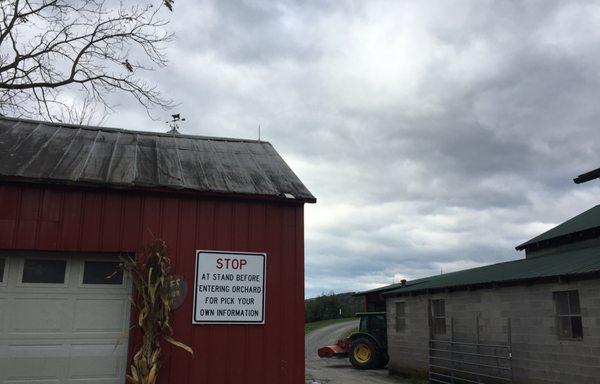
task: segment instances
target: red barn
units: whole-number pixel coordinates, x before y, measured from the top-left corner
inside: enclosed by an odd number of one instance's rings
[[[107,271],[113,270],[119,254],[140,255],[144,246],[155,237],[164,239],[168,247],[174,273],[184,276],[189,294],[173,313],[174,337],[193,347],[196,356],[166,345],[159,383],[221,384],[234,383],[302,383],[304,376],[304,241],[303,204],[317,201],[268,142],[166,134],[0,118],[0,382],[38,383],[123,383],[128,361],[141,333],[130,328],[129,278],[118,274],[106,280]],[[215,323],[210,321],[193,323],[197,250],[266,254],[263,279],[261,322],[236,322]]]

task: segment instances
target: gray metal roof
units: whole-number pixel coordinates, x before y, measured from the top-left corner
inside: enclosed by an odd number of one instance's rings
[[[293,199],[304,202],[316,202],[314,197],[269,143],[262,141],[166,134],[99,127],[71,125],[1,117],[0,122],[0,179],[20,180],[47,183],[58,183],[105,186],[105,187],[184,190],[223,194],[235,194]]]
[[[591,229],[600,227],[600,206],[598,205],[570,219],[547,231],[516,247],[517,250],[521,250],[527,248],[532,245],[540,242],[565,236]]]

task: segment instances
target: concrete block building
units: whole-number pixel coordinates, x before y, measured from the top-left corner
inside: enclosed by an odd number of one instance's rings
[[[414,374],[427,377],[434,383],[449,383],[453,382],[553,384],[562,383],[598,383],[600,376],[600,205],[589,210],[518,246],[527,255],[524,259],[502,263],[400,283],[364,293],[370,306],[375,307],[385,301],[388,319],[389,370],[394,373]]]

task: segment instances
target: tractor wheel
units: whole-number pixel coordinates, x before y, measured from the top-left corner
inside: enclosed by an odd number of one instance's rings
[[[351,342],[349,353],[349,359],[354,368],[359,369],[371,369],[377,367],[378,361],[380,360],[379,353],[375,345],[371,339],[364,337],[359,337]]]

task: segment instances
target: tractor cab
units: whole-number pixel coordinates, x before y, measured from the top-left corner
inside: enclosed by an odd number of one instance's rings
[[[382,346],[387,346],[387,331],[386,312],[360,312],[355,315],[360,318],[358,333],[362,333],[371,336],[376,342]]]

